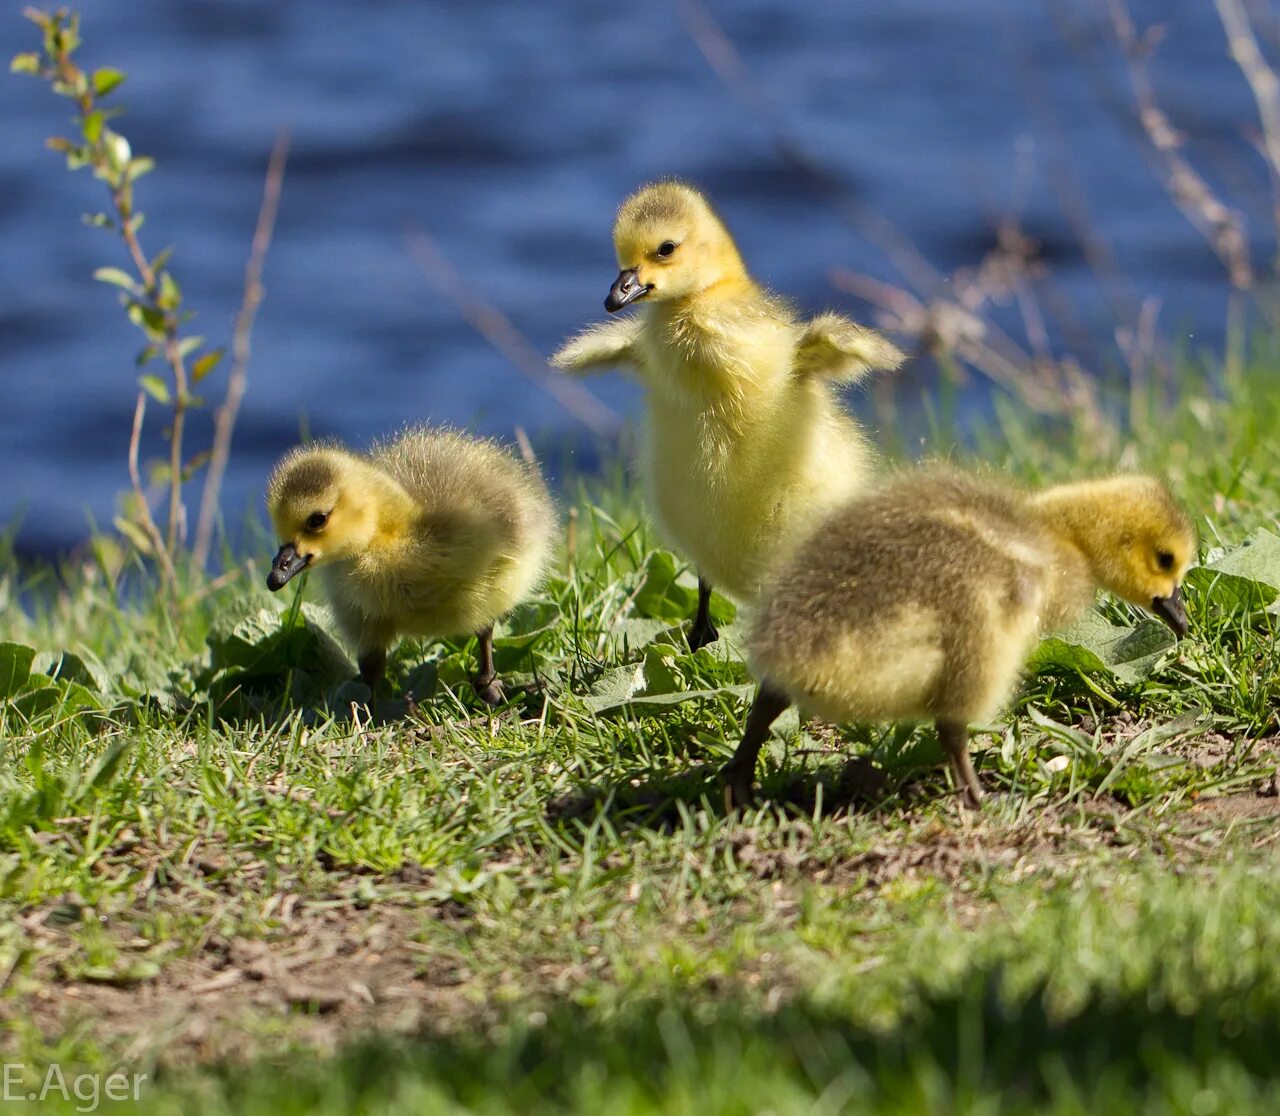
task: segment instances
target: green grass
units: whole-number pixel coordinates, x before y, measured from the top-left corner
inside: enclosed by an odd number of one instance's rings
[[[1280,891],[1274,847],[1280,815],[1260,794],[1276,770],[1280,668],[1267,602],[1232,598],[1208,578],[1189,598],[1193,637],[1128,676],[1054,669],[1031,676],[1007,718],[975,735],[981,777],[997,792],[979,817],[958,810],[929,730],[785,725],[764,757],[761,808],[726,817],[713,771],[737,745],[750,681],[732,641],[689,655],[675,623],[690,609],[689,581],[644,526],[636,499],[618,485],[577,494],[573,557],[499,640],[499,667],[537,687],[492,719],[471,698],[469,645],[404,645],[392,662],[396,693],[369,709],[326,642],[321,615],[272,598],[261,584],[270,551],[222,587],[192,586],[177,616],[107,550],[53,574],[7,563],[0,584],[0,639],[80,657],[0,709],[0,1044],[37,1086],[45,1064],[150,1073],[139,1111],[228,1113],[327,1112],[1276,1112],[1280,1094],[1273,1068],[1280,1041]],[[1167,413],[1122,437],[1008,418],[978,444],[978,454],[1035,481],[1130,464],[1165,471],[1199,518],[1207,559],[1276,524],[1280,503],[1280,391],[1264,361],[1258,376],[1212,387],[1189,380]],[[1100,615],[1129,627],[1137,612],[1108,600]]]

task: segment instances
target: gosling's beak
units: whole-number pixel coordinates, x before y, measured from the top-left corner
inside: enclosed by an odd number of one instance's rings
[[[605,309],[611,313],[618,311],[629,304],[646,296],[652,290],[650,286],[641,284],[636,270],[630,269],[621,271],[611,288],[604,302]]]
[[[301,556],[293,543],[285,543],[278,551],[266,580],[267,588],[273,592],[277,591],[308,565],[310,561],[310,556]]]
[[[1167,597],[1154,597],[1151,607],[1153,612],[1171,628],[1178,637],[1186,636],[1189,625],[1180,587],[1175,587],[1173,593]]]

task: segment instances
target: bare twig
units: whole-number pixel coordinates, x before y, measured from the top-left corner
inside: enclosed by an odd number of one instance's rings
[[[466,284],[442,253],[432,238],[419,228],[411,226],[405,231],[409,253],[425,276],[439,292],[452,301],[467,322],[509,360],[516,370],[554,398],[563,408],[595,434],[605,436],[617,431],[620,417],[614,411],[578,382],[550,371],[544,359],[504,313]]]
[[[762,91],[736,48],[701,0],[679,0],[678,10],[686,31],[711,68],[729,90],[742,101],[765,129],[780,157],[802,173],[857,232],[879,248],[898,271],[914,288],[930,295],[938,295],[944,286],[942,277],[885,215],[865,204],[852,194],[833,171],[809,152],[785,126],[776,107]]]
[[[128,453],[128,469],[137,506],[136,513],[139,523],[151,542],[152,548],[161,566],[166,581],[172,586],[176,585],[175,571],[171,555],[164,545],[164,540],[151,514],[149,503],[141,478],[139,466],[139,448],[146,407],[146,391],[139,391],[135,407]]]
[[[1012,226],[1002,224],[1000,243],[977,268],[948,277],[939,272],[886,216],[858,199],[835,171],[804,147],[787,125],[774,103],[766,96],[729,38],[700,0],[679,0],[678,9],[688,34],[722,82],[747,108],[767,131],[780,158],[808,178],[852,228],[882,252],[912,290],[902,290],[840,268],[832,273],[832,284],[886,309],[904,331],[915,336],[923,349],[954,354],[1017,394],[1039,411],[1051,413],[1087,408],[1090,419],[1097,419],[1096,403],[1081,387],[1076,366],[1054,361],[1048,351],[1048,333],[1029,283],[1034,276],[1024,249],[1032,243]],[[1039,356],[1033,357],[983,311],[998,290],[1018,299],[1027,333]]]
[[[517,424],[514,429],[514,435],[523,460],[533,469],[538,469],[537,457],[527,433],[523,426]]]
[[[1271,181],[1274,219],[1280,231],[1280,80],[1262,55],[1249,15],[1240,0],[1215,0],[1220,19],[1226,33],[1231,54],[1253,93],[1262,127],[1262,148]]]
[[[1122,0],[1108,0],[1114,36],[1125,63],[1138,120],[1149,143],[1161,184],[1174,202],[1222,261],[1232,285],[1241,290],[1253,287],[1253,274],[1242,216],[1221,201],[1183,153],[1185,139],[1157,103],[1147,66],[1147,60],[1160,38],[1159,27],[1138,32]]]
[[[241,306],[235,320],[232,348],[233,358],[223,402],[216,415],[212,449],[203,489],[193,549],[193,563],[198,570],[207,565],[219,503],[220,491],[228,461],[233,433],[245,391],[253,325],[265,294],[261,279],[266,257],[271,245],[287,161],[290,139],[288,129],[282,129],[277,135],[271,154],[265,178],[262,199],[245,273]]]

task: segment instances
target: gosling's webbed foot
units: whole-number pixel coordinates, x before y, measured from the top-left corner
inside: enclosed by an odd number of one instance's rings
[[[709,618],[704,619],[700,618],[694,622],[688,633],[687,640],[691,652],[695,652],[701,648],[716,641],[719,637],[719,632],[711,622]]]
[[[472,684],[477,696],[490,707],[498,707],[507,701],[504,687],[500,679],[495,676],[487,678],[477,676],[472,679]]]
[[[386,649],[375,649],[361,655],[358,660],[358,667],[361,680],[372,690],[376,691],[384,680],[387,658]]]

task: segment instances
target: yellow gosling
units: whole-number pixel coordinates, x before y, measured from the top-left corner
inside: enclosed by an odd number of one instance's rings
[[[874,370],[896,368],[903,356],[884,336],[830,312],[803,322],[785,302],[762,289],[748,274],[732,237],[703,195],[680,182],[664,182],[641,189],[621,206],[613,231],[620,272],[604,304],[611,313],[639,302],[637,315],[592,327],[567,343],[551,358],[557,367],[577,373],[629,365],[647,388],[647,424],[641,456],[642,477],[651,511],[664,535],[698,567],[701,600],[688,643],[695,649],[717,638],[707,610],[712,586],[750,603],[768,573],[822,515],[865,488],[872,477],[874,453],[859,427],[839,406],[834,385],[859,381]]]
[[[1089,607],[1100,587],[1154,612],[1181,637],[1188,627],[1179,587],[1198,545],[1192,524],[1160,480],[1130,474],[1026,492],[1000,480],[934,467],[904,473],[874,494],[850,501],[822,522],[764,590],[747,644],[749,661],[760,684],[740,746],[723,773],[729,807],[751,801],[754,767],[772,721],[794,701],[803,711],[836,722],[932,719],[968,803],[977,806],[982,793],[967,753],[969,723],[993,717],[1009,699],[1042,632],[1059,627]]]
[[[401,635],[440,637],[475,632],[479,641],[479,669],[473,681],[477,694],[491,706],[505,699],[493,666],[492,628],[495,621],[534,591],[542,579],[551,551],[555,517],[552,501],[539,474],[497,444],[450,431],[414,428],[364,454],[328,443],[298,447],[280,460],[269,482],[267,497],[270,516],[281,544],[266,583],[275,592],[303,569],[314,567],[343,634],[356,649],[361,676],[372,687],[383,678],[388,647]]]

